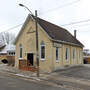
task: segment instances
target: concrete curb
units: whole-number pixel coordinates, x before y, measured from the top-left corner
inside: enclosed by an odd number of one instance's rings
[[[61,78],[56,77],[58,78],[52,77],[50,78],[53,80],[62,81],[60,80],[65,81],[67,81],[73,83],[71,82],[76,83],[78,83],[83,85],[87,85],[90,86],[90,80],[83,79],[73,78],[74,77],[61,76]],[[44,81],[53,82],[49,80],[51,79],[49,78],[45,78],[32,76],[30,76],[32,77],[21,74],[11,72],[7,71],[3,71],[11,75],[17,76],[25,79],[30,79],[38,81]],[[57,83],[52,82],[55,84]]]
[[[89,85],[90,87],[90,80],[77,78],[70,77],[64,76],[60,76],[61,78],[56,77],[56,79],[53,75],[53,78],[51,75],[51,78],[46,77],[42,77],[30,76],[25,75],[17,73],[12,72],[5,70],[3,71],[7,73],[8,73],[8,74],[20,77],[24,78],[31,79],[38,81],[46,81],[51,82],[50,79],[57,80],[58,81],[62,81],[60,80],[65,81],[67,81],[75,83],[80,83],[84,85]]]

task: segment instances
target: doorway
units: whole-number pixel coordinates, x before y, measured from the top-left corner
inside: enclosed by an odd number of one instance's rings
[[[33,65],[33,53],[27,53],[27,60],[29,60],[30,65],[34,66]]]

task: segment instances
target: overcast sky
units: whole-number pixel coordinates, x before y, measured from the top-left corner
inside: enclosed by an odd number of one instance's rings
[[[20,24],[24,22],[29,12],[24,8],[21,7],[17,4],[21,3],[25,5],[34,13],[35,10],[38,10],[38,15],[39,17],[49,21],[53,23],[63,27],[67,29],[67,30],[73,34],[74,30],[77,30],[77,39],[81,41],[84,45],[86,49],[87,48],[90,49],[90,39],[89,41],[90,35],[90,20],[89,22],[90,18],[90,0],[0,0],[0,32],[1,32],[8,29]],[[20,32],[21,25],[20,27],[13,29],[10,31],[8,32],[18,33],[19,30]],[[85,20],[89,20],[86,22],[75,24],[63,26],[63,25],[75,22],[83,21],[87,21]]]

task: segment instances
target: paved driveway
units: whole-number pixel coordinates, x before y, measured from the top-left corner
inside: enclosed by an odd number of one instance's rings
[[[56,71],[57,75],[61,75],[71,77],[77,78],[86,79],[90,80],[90,63],[89,65],[87,64],[88,65],[79,66],[75,66],[68,69],[62,70],[60,70]]]
[[[72,89],[73,90],[90,90],[90,65],[85,65],[81,66],[75,66],[67,69],[59,70],[55,72],[51,73],[51,76],[49,76],[48,80],[52,82],[57,83],[59,85],[61,85],[65,87],[70,88],[70,90]]]

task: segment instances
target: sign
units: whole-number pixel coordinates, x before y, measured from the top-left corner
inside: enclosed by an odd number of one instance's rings
[[[54,41],[53,46],[56,47],[61,48],[62,46],[63,45],[59,43],[55,43]]]

